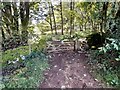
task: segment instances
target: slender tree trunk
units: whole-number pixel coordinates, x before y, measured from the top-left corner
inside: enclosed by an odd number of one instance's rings
[[[91,22],[92,30],[93,32],[94,30],[93,20],[91,18]]]
[[[119,7],[118,6],[118,10],[116,14],[115,15],[115,20],[117,24],[116,26],[117,30],[116,29],[117,33],[120,33],[120,2],[117,2]],[[120,40],[119,36],[120,38],[120,34],[119,34],[115,36],[117,36],[118,39],[119,37],[119,41]]]
[[[56,36],[57,35],[56,22],[54,12],[54,8],[52,7],[54,7],[51,2],[51,6],[53,17],[54,24],[55,32]]]
[[[64,34],[63,31],[63,20],[62,9],[62,0],[60,0],[60,4],[61,12],[61,29],[62,27],[61,31],[62,35]]]
[[[11,38],[12,34],[9,26],[6,22],[6,30]]]
[[[72,27],[73,29],[72,24],[73,21],[72,18],[73,20],[72,16],[71,14],[70,19],[70,37],[72,33]],[[71,0],[70,5],[70,11],[72,11],[72,0]]]
[[[80,23],[79,26],[80,31],[82,31],[82,28]]]
[[[16,2],[13,2],[13,7],[14,15],[14,19],[15,31],[16,33],[14,34],[19,35],[19,28],[18,15],[19,15],[18,12]]]
[[[83,24],[82,23],[81,28],[82,26],[82,32],[84,28]]]
[[[0,36],[0,44],[1,42],[0,47],[0,54],[1,58],[0,58],[2,61],[2,50],[3,42],[2,44],[3,40],[4,38],[5,40],[5,36],[2,28],[1,26],[0,27],[1,30],[2,29],[2,31],[0,30],[0,34],[1,33],[3,34],[1,35]],[[2,21],[2,17],[1,13],[2,13],[0,8],[0,20],[1,22]],[[0,25],[3,23],[0,22]],[[2,69],[1,70],[2,72]]]
[[[85,22],[84,26],[85,32],[86,30],[86,23],[88,22]]]
[[[73,15],[73,32],[74,30],[74,19],[75,17]],[[73,6],[72,10],[74,11],[75,2],[73,2]]]
[[[53,34],[52,22],[52,17],[51,19],[52,15],[51,17],[52,12],[51,14],[51,8],[49,3],[49,11],[50,23],[51,33]]]
[[[106,2],[105,6],[104,17],[104,29],[106,32],[106,28],[107,18],[107,14],[108,6],[109,2]]]
[[[105,2],[103,3],[102,14],[101,12],[102,16],[101,29],[100,28],[101,34],[104,32],[102,31],[106,29],[107,16],[107,10],[109,2]]]
[[[119,6],[118,10],[115,16],[115,20],[116,19],[120,18],[120,2],[117,2]]]
[[[3,41],[5,38],[5,34],[2,27],[1,28],[2,37]]]

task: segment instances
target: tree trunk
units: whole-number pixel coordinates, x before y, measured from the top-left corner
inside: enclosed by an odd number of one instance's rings
[[[64,34],[63,31],[63,21],[62,8],[62,0],[60,0],[60,4],[61,12],[61,34],[63,35]]]
[[[9,3],[8,5],[8,2],[5,2],[3,3],[4,7],[2,10],[2,14],[4,14],[2,16],[6,26],[6,30],[9,34],[10,36],[14,36],[15,31],[14,27],[16,27],[14,24],[14,18],[12,14],[13,10],[12,11],[12,6],[10,5],[13,5]]]
[[[81,28],[82,28],[82,32],[84,28],[82,27],[84,27],[82,23]]]
[[[4,38],[5,40],[5,37],[2,27],[0,27],[1,30],[2,29],[2,31],[0,30],[0,33],[2,33],[2,35],[0,35],[0,44],[1,42],[0,47],[0,54],[1,58],[0,58],[2,61],[2,51],[1,53],[2,47],[2,42]],[[0,22],[1,20],[2,22],[1,10],[0,11]],[[0,23],[0,25],[1,25],[1,21]]]
[[[15,31],[15,35],[19,35],[19,25],[18,18],[19,14],[18,14],[16,2],[13,2],[13,7],[14,15],[14,19]]]
[[[85,22],[84,26],[85,32],[86,30],[86,23],[88,22]]]
[[[101,34],[104,32],[102,31],[106,29],[107,16],[107,11],[109,2],[105,2],[103,3],[102,14],[101,12],[102,17],[101,28],[100,27]]]
[[[94,31],[94,26],[92,18],[91,21],[92,31]]]
[[[80,24],[79,23],[79,28],[81,32],[82,30],[82,28]]]
[[[70,19],[70,37],[72,33],[72,21],[73,23],[72,18],[73,20],[72,16],[71,14]],[[70,11],[72,11],[72,0],[71,0],[70,5]]]
[[[106,32],[106,28],[107,18],[107,11],[109,2],[106,2],[104,10],[105,10],[104,13],[104,29]]]
[[[73,15],[73,32],[74,30],[74,19],[75,17]],[[72,10],[74,11],[75,2],[73,2],[73,6]]]
[[[5,38],[5,34],[3,30],[3,28],[1,28],[2,37],[3,41]]]
[[[24,44],[27,44],[28,38],[28,30],[27,32],[29,20],[29,2],[20,2],[20,15],[22,27],[21,35],[22,33],[21,37],[22,35],[22,40]]]
[[[52,15],[51,17],[52,12],[51,14],[51,8],[49,3],[49,11],[50,23],[51,33],[53,34],[52,22],[52,17],[51,19]]]
[[[120,2],[118,2],[119,7],[117,12],[115,16],[115,20],[116,19],[120,18]]]
[[[54,8],[52,7],[54,7],[51,2],[51,6],[53,17],[54,24],[55,32],[56,36],[57,35],[56,22],[54,12]]]

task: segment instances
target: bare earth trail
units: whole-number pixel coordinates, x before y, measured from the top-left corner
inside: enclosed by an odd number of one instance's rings
[[[86,59],[88,58],[85,53],[77,53],[72,50],[68,50],[70,51],[62,51],[58,53],[55,52],[49,53],[48,52],[49,58],[50,69],[46,70],[44,73],[45,78],[43,82],[41,83],[40,88],[99,88],[103,87],[101,83],[94,78],[90,73],[88,69],[89,68],[87,64],[86,63]]]

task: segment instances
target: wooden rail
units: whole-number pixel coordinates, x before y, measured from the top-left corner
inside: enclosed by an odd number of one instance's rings
[[[81,40],[73,41],[51,41],[50,43],[50,40],[47,44],[46,50],[47,49],[46,51],[49,52],[56,52],[70,50],[75,50],[73,51],[77,50],[81,50],[82,49],[81,45],[82,46],[83,43],[84,45],[85,39],[79,39]]]
[[[72,41],[67,41],[63,42],[59,41],[51,41],[53,42],[49,42],[49,44],[47,46],[47,52],[54,52],[63,51],[70,50],[74,50],[74,42]]]

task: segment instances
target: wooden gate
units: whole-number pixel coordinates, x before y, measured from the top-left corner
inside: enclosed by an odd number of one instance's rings
[[[47,52],[56,52],[70,50],[74,50],[74,41],[51,41],[47,42],[47,46],[46,49],[47,47]]]
[[[76,51],[74,50],[80,51],[78,50],[83,51],[86,49],[84,48],[88,48],[88,44],[87,46],[86,41],[83,37],[82,39],[80,39],[76,41],[51,41],[47,42],[47,46],[46,49],[47,47],[47,52],[57,52],[62,51],[71,50]]]

